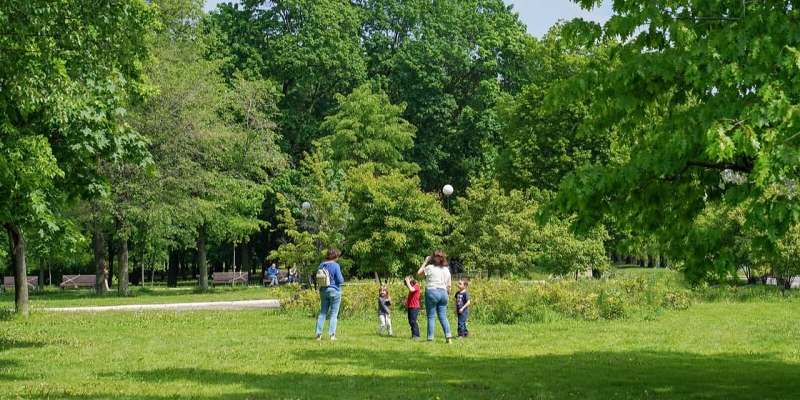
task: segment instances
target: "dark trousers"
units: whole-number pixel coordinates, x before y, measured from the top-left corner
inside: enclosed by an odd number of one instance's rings
[[[457,315],[458,319],[458,336],[462,337],[466,337],[469,333],[466,325],[469,311],[465,309],[464,313],[460,314]]]
[[[407,310],[408,312],[408,320],[410,328],[411,328],[412,338],[416,338],[420,337],[419,326],[417,320],[419,312],[419,308],[412,308]]]

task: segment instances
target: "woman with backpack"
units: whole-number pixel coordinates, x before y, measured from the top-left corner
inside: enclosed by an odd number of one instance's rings
[[[444,251],[436,250],[432,255],[427,257],[418,271],[418,275],[426,277],[425,288],[425,301],[428,324],[427,325],[427,340],[432,342],[434,337],[435,321],[437,316],[444,332],[447,344],[451,343],[452,336],[446,313],[451,282],[451,276],[447,259]]]
[[[321,307],[316,326],[316,340],[321,340],[322,336],[322,332],[326,318],[329,314],[329,326],[328,333],[332,341],[336,340],[336,331],[339,308],[341,301],[341,286],[344,282],[340,265],[337,263],[340,253],[337,249],[332,248],[327,251],[326,260],[320,264],[316,274],[316,285],[319,290],[320,295]]]

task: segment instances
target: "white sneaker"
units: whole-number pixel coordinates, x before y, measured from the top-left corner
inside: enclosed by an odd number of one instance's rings
[[[317,341],[321,341],[321,335],[317,334],[319,335],[316,335],[316,339]]]
[[[333,334],[330,338],[331,341],[336,341],[336,336],[334,335]]]

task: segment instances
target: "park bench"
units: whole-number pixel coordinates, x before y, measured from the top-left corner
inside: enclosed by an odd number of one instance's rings
[[[15,287],[15,279],[12,275],[11,277],[4,277],[4,281],[3,286],[4,290],[13,290]],[[39,285],[38,284],[38,276],[27,276],[27,282],[29,289],[33,290],[37,290]]]
[[[245,285],[249,282],[249,272],[214,272],[212,276],[212,284],[229,284],[234,285],[238,283]]]
[[[280,270],[279,270],[277,275],[278,281],[279,284],[283,284],[288,282],[288,271],[283,269],[282,269]],[[265,285],[269,285],[270,281],[268,276],[264,274],[263,280],[263,284]]]
[[[96,283],[96,275],[62,275],[62,282],[59,286],[61,289],[72,288],[76,289],[82,287],[91,288],[95,287]]]

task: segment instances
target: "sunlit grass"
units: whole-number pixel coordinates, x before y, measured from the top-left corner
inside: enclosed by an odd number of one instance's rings
[[[0,322],[0,398],[63,398],[96,399],[115,397],[139,399],[192,399],[429,398],[612,399],[623,398],[784,399],[797,397],[796,379],[800,374],[800,324],[796,323],[800,302],[793,301],[776,303],[698,304],[685,311],[667,312],[654,321],[637,320],[584,322],[568,320],[532,325],[472,325],[473,338],[445,346],[439,333],[435,343],[409,341],[403,315],[394,315],[396,338],[385,338],[375,335],[376,320],[359,319],[341,321],[338,342],[312,340],[313,319],[271,311],[117,313],[66,315],[35,312],[26,320],[9,317]]]

